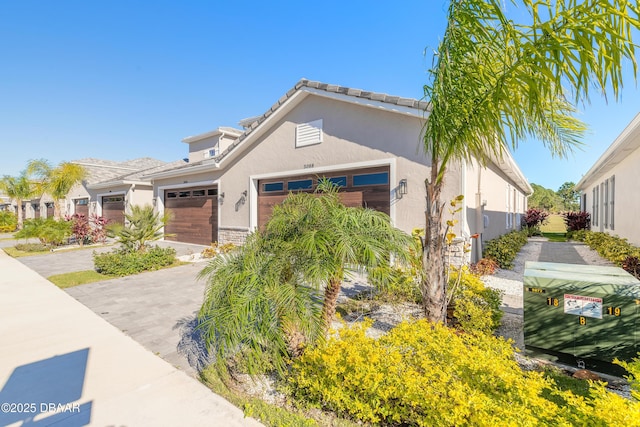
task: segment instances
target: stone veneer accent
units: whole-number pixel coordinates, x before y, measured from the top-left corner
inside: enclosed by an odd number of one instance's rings
[[[469,244],[468,240],[461,238],[455,238],[450,246],[446,249],[445,256],[448,257],[448,264],[453,265],[457,267],[470,263],[470,252],[465,252],[464,250],[465,244]]]
[[[240,227],[219,227],[218,232],[218,242],[221,244],[228,243],[232,243],[236,245],[243,245],[247,237],[250,233],[248,229]]]

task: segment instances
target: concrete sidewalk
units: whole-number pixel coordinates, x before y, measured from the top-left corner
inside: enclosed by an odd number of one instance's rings
[[[260,426],[258,422],[243,416],[242,411],[212,392],[203,385],[154,355],[58,288],[19,262],[0,251],[0,384],[0,425],[119,426]]]

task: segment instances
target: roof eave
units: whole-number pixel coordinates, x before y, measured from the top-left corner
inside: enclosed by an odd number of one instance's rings
[[[166,171],[159,172],[146,175],[143,175],[142,178],[151,180],[156,179],[160,179],[177,177],[187,175],[191,175],[199,173],[206,172],[219,169],[220,167],[219,163],[215,162],[208,162],[203,164],[195,165],[190,165],[177,169]]]

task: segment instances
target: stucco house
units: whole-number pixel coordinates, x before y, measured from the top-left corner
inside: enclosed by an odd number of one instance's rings
[[[640,195],[637,184],[640,180],[640,170],[638,166],[640,162],[640,113],[634,118],[587,172],[576,185],[576,190],[581,194],[581,210],[589,212],[591,216],[591,229],[619,236],[628,239],[630,243],[640,246],[640,231],[635,216],[640,210]]]
[[[280,203],[290,191],[313,191],[319,178],[325,177],[339,185],[345,204],[371,207],[389,214],[394,225],[408,232],[424,226],[425,196],[424,181],[430,170],[428,157],[421,151],[422,131],[426,118],[426,102],[302,79],[262,115],[241,121],[242,129],[220,127],[210,132],[188,137],[183,140],[189,147],[189,163],[175,168],[143,175],[142,179],[153,181],[155,205],[159,211],[170,210],[173,218],[165,230],[174,240],[203,244],[216,241],[242,243],[247,234],[263,225],[268,219],[275,204]],[[450,166],[443,195],[445,201],[461,194],[465,196],[465,208],[462,212],[458,235],[466,238],[477,233],[482,237],[473,240],[472,259],[481,257],[481,241],[496,237],[510,230],[519,228],[521,215],[526,209],[526,197],[533,191],[509,154],[482,167],[475,163],[464,163]]]
[[[143,205],[153,203],[153,186],[151,182],[140,178],[142,174],[180,166],[186,163],[185,159],[169,163],[148,157],[119,162],[108,160],[89,158],[71,161],[82,166],[87,170],[87,178],[72,188],[60,205],[62,215],[83,214],[87,216],[95,215],[102,216],[113,222],[124,223],[125,219],[124,215],[129,206],[136,204]],[[53,200],[46,194],[39,198],[23,202],[24,218],[53,217]]]

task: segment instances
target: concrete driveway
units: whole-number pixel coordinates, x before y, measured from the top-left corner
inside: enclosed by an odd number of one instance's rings
[[[207,262],[199,262],[182,266],[97,282],[66,289],[67,293],[149,350],[194,377],[208,360],[199,332],[194,330],[196,323],[196,315],[202,303],[205,283],[195,278]],[[57,274],[93,269],[93,253],[112,251],[116,245],[70,250],[62,250],[49,254],[24,257],[16,259],[45,278]],[[162,241],[153,243],[163,247],[173,247],[179,256],[200,253],[204,246]]]

